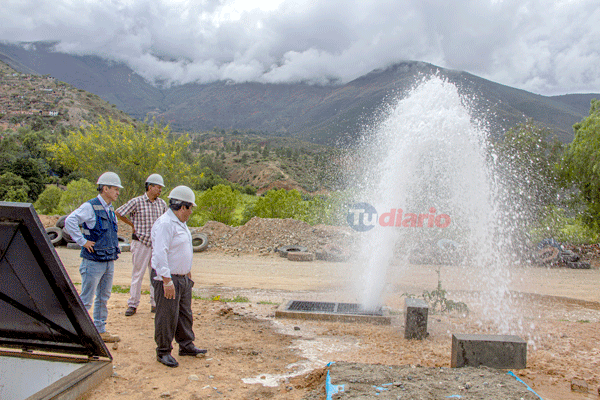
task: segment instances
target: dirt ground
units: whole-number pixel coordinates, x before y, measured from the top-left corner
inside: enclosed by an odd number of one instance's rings
[[[109,303],[108,329],[122,338],[118,346],[108,345],[113,357],[114,374],[91,393],[90,399],[147,399],[162,398],[185,399],[324,399],[326,371],[330,368],[332,384],[339,384],[336,379],[349,379],[340,371],[343,366],[359,371],[352,384],[333,398],[443,399],[453,394],[464,399],[518,399],[539,398],[530,391],[507,391],[516,381],[503,371],[480,369],[469,376],[466,369],[450,369],[451,335],[455,333],[491,333],[489,317],[477,302],[481,295],[467,289],[468,272],[450,266],[442,268],[440,277],[449,298],[466,302],[470,313],[430,314],[428,321],[429,338],[422,340],[404,340],[403,319],[404,293],[418,294],[435,289],[437,282],[436,266],[415,265],[402,272],[391,270],[384,304],[393,316],[390,326],[275,318],[275,308],[289,300],[352,302],[356,300],[348,289],[352,282],[351,265],[346,262],[292,262],[264,248],[250,253],[214,247],[205,252],[195,253],[192,273],[195,281],[194,324],[197,346],[209,349],[204,358],[178,357],[176,344],[173,353],[181,365],[172,370],[157,362],[155,356],[154,329],[148,294],[144,294],[137,314],[124,317],[128,293],[113,293]],[[512,270],[511,296],[506,299],[515,314],[510,319],[511,331],[527,341],[527,369],[512,371],[545,400],[597,399],[600,377],[600,273],[596,261],[590,270],[520,266]],[[57,246],[57,252],[76,286],[80,281],[78,251]],[[114,285],[128,287],[130,283],[131,254],[124,253],[116,263]],[[588,387],[588,394],[570,390],[574,378]],[[382,372],[389,369],[396,371],[394,381]],[[236,297],[243,302],[225,301]],[[456,389],[451,393],[445,390],[450,386]],[[149,281],[143,289],[149,290]]]

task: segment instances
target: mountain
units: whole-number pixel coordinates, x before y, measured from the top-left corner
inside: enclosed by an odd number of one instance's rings
[[[590,98],[600,98],[600,94],[573,94],[562,96],[542,96],[496,83],[465,72],[445,69],[424,62],[407,61],[376,70],[345,84],[313,85],[303,83],[295,84],[273,84],[217,82],[206,84],[188,84],[163,88],[152,85],[125,65],[95,56],[80,56],[54,52],[52,43],[43,42],[26,45],[0,43],[0,59],[19,71],[46,74],[97,95],[138,120],[153,115],[168,122],[175,131],[203,131],[215,128],[261,131],[324,144],[339,144],[353,142],[382,106],[405,94],[421,78],[434,73],[455,84],[460,92],[472,101],[476,110],[483,110],[478,117],[484,114],[494,132],[501,132],[531,118],[538,124],[549,128],[560,141],[569,142],[573,137],[572,125],[589,115]]]

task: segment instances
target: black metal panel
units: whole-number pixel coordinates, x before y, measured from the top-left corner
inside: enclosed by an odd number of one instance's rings
[[[381,307],[373,310],[365,310],[362,305],[355,303],[337,303],[336,312],[340,314],[348,314],[367,315],[382,316],[383,314]]]
[[[316,313],[345,314],[382,316],[383,314],[381,307],[374,310],[364,310],[361,304],[353,303],[346,303],[324,302],[302,301],[292,300],[287,307],[287,311],[292,311]]]
[[[106,346],[100,337],[93,323],[54,248],[50,242],[40,221],[31,203],[18,203],[0,202],[0,278],[0,345],[25,349],[72,353],[94,357],[105,357],[112,358]]]
[[[299,301],[292,301],[288,307],[288,310],[293,311],[319,312],[330,312],[328,313],[334,312],[335,308],[335,303],[323,302]]]

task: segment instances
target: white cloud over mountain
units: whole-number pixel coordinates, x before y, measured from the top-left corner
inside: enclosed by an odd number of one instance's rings
[[[418,60],[453,69],[464,70],[497,82],[542,94],[583,93],[600,92],[600,8],[595,1],[500,0],[443,2],[427,0],[385,0],[353,2],[344,0],[279,0],[257,2],[222,0],[189,1],[179,0],[55,0],[6,0],[0,18],[0,40],[13,41],[59,40],[57,51],[80,54],[93,54],[123,62],[149,80],[175,84],[195,81],[206,82],[218,80],[274,82],[291,82],[306,81],[321,83],[337,80],[346,82],[375,69],[403,60]]]

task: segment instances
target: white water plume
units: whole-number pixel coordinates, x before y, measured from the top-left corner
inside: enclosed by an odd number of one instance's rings
[[[407,274],[419,265],[408,263],[440,250],[439,243],[451,243],[453,252],[461,257],[452,261],[454,267],[467,276],[472,289],[480,294],[485,315],[494,317],[499,332],[506,333],[510,302],[508,294],[509,276],[506,257],[511,239],[511,229],[507,224],[506,211],[511,208],[494,167],[494,158],[488,150],[488,131],[484,123],[475,119],[455,86],[437,77],[429,77],[416,86],[406,97],[391,106],[382,122],[365,135],[361,152],[368,161],[360,186],[359,201],[371,204],[376,209],[378,220],[373,228],[363,233],[361,253],[355,264],[361,275],[357,280],[357,293],[360,303],[368,310],[380,305],[387,285],[386,276],[390,267],[404,269]]]

